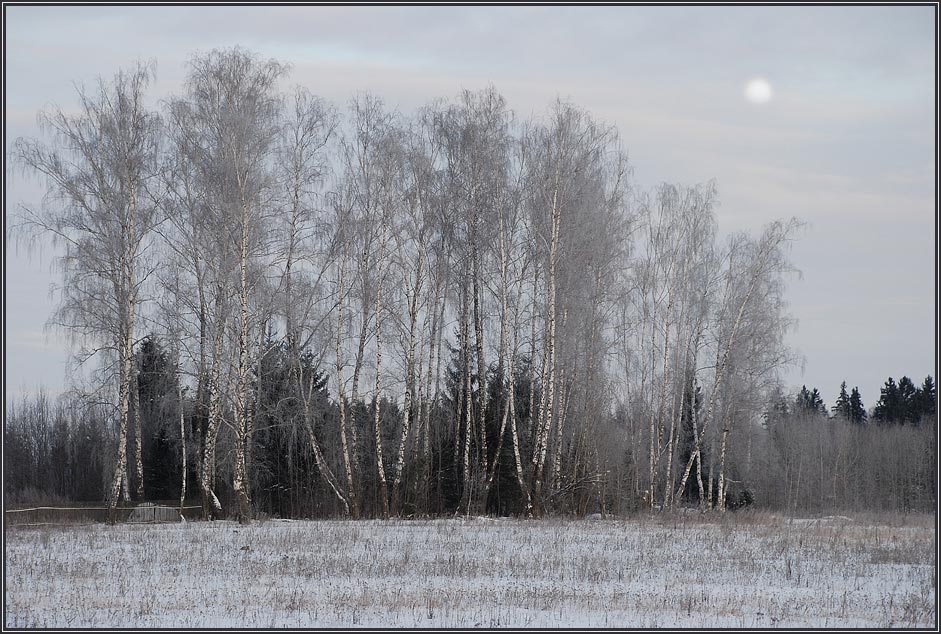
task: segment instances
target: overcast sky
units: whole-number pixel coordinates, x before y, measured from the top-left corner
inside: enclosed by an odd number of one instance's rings
[[[433,99],[494,84],[521,117],[542,113],[556,96],[565,97],[619,128],[639,187],[647,189],[662,181],[690,184],[716,179],[720,193],[719,221],[722,232],[744,229],[757,233],[767,221],[795,215],[810,223],[791,253],[804,278],[791,281],[788,297],[799,324],[788,341],[806,357],[806,367],[786,374],[788,386],[817,386],[831,407],[841,382],[859,386],[866,406],[872,407],[887,376],[936,377],[935,68],[935,6],[581,7],[82,7],[6,6],[6,150],[17,135],[37,136],[36,113],[49,104],[75,109],[74,83],[90,82],[141,59],[159,62],[153,101],[180,90],[187,60],[194,52],[236,45],[293,64],[290,80],[343,107],[354,91],[369,90],[406,112]],[[63,387],[66,346],[63,339],[43,332],[51,307],[51,250],[30,256],[11,245],[6,251],[5,375],[8,398],[42,385],[55,392]],[[6,171],[6,212],[42,196],[38,183]],[[763,76],[772,86],[772,99],[759,105],[745,99],[746,82]]]

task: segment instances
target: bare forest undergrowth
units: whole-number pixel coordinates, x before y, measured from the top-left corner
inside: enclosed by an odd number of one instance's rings
[[[935,518],[924,515],[791,518],[748,512],[727,516],[662,515],[592,521],[475,518],[425,521],[265,521],[246,526],[226,521],[181,524],[10,528],[5,536],[5,627],[684,627],[935,627],[937,570]]]

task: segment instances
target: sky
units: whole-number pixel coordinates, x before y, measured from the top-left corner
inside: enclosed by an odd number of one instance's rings
[[[936,39],[937,15],[935,6],[863,6],[353,7],[231,7],[159,6],[117,7],[5,6],[5,152],[17,136],[40,137],[35,115],[47,106],[76,109],[75,84],[89,84],[139,60],[157,60],[158,79],[150,93],[154,102],[181,91],[187,60],[196,52],[237,45],[293,65],[290,79],[342,108],[356,91],[369,90],[405,113],[430,101],[494,84],[520,118],[542,115],[556,97],[566,98],[618,128],[632,164],[636,187],[648,190],[662,182],[693,184],[716,179],[720,230],[758,232],[770,220],[797,216],[807,223],[790,255],[802,275],[791,279],[787,296],[797,324],[787,342],[804,356],[804,364],[784,373],[785,387],[816,386],[831,407],[842,382],[859,387],[866,407],[874,405],[887,376],[936,377]],[[42,386],[53,393],[63,389],[68,345],[62,336],[43,327],[53,307],[53,248],[30,250],[8,241],[5,251],[5,380],[7,400]],[[21,204],[39,202],[43,191],[39,182],[6,168],[5,218]],[[761,77],[771,86],[770,100],[748,100],[745,93],[769,96],[747,83]]]

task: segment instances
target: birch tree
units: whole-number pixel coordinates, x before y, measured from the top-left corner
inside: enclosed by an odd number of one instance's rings
[[[208,490],[202,486],[204,470],[209,466],[203,459],[207,437],[209,413],[208,394],[212,340],[214,329],[211,310],[213,285],[210,279],[216,271],[210,267],[213,258],[207,257],[213,249],[211,218],[201,171],[198,167],[198,145],[199,135],[192,109],[184,99],[171,99],[168,104],[167,147],[161,172],[162,188],[165,193],[162,206],[163,225],[160,231],[166,251],[169,273],[164,284],[165,294],[174,296],[166,313],[174,315],[176,323],[167,326],[180,337],[181,352],[187,352],[193,367],[196,387],[192,415],[192,428],[199,451],[196,456],[197,480],[203,498],[204,516],[208,517],[213,508]],[[196,337],[195,350],[183,345],[183,338]],[[186,331],[189,324],[195,329],[194,334]]]
[[[439,203],[438,180],[435,173],[436,150],[427,118],[419,116],[406,134],[402,168],[403,206],[404,211],[401,228],[396,232],[396,259],[401,277],[401,286],[404,290],[407,319],[403,329],[405,368],[403,418],[394,468],[392,492],[393,498],[392,513],[399,514],[401,510],[402,478],[406,460],[406,451],[414,415],[418,433],[422,433],[423,400],[430,398],[422,381],[422,352],[418,346],[425,338],[429,312],[433,313],[429,349],[434,350],[433,340],[437,333],[437,288],[428,307],[429,250],[438,223],[436,218]],[[422,311],[426,318],[421,320]]]
[[[532,490],[537,512],[544,512],[543,487],[550,440],[561,443],[562,431],[559,417],[558,378],[559,320],[562,316],[558,294],[560,267],[567,237],[562,225],[570,223],[572,214],[577,212],[580,202],[598,182],[591,178],[609,154],[618,150],[615,130],[597,123],[586,113],[569,104],[556,102],[546,125],[536,129],[529,142],[533,152],[528,179],[528,186],[531,192],[529,207],[533,218],[534,236],[545,263],[545,322],[543,354],[531,465],[533,475]]]
[[[703,438],[709,429],[710,423],[717,419],[717,402],[723,383],[727,378],[733,350],[746,322],[746,314],[760,295],[760,287],[769,278],[791,269],[787,261],[785,248],[801,224],[795,219],[785,222],[779,221],[769,224],[761,237],[748,252],[743,269],[736,274],[734,264],[738,241],[733,238],[728,255],[731,264],[728,276],[721,320],[724,325],[717,347],[717,362],[708,406],[691,455],[685,467],[675,497],[680,497],[685,489],[692,466],[701,454]]]
[[[349,131],[341,141],[342,179],[341,187],[346,197],[339,204],[345,211],[341,251],[352,257],[352,279],[341,293],[358,304],[358,323],[351,388],[351,401],[354,407],[349,413],[349,459],[344,453],[344,462],[352,464],[348,481],[355,482],[352,475],[357,458],[358,439],[356,433],[355,406],[360,396],[360,382],[366,359],[367,345],[373,338],[376,354],[372,434],[375,445],[373,460],[376,467],[380,511],[384,516],[389,513],[388,485],[382,447],[380,406],[382,381],[383,331],[383,317],[387,310],[388,298],[383,296],[387,282],[390,243],[395,233],[401,173],[400,146],[392,114],[386,111],[380,99],[368,94],[361,94],[351,101],[349,112]],[[345,327],[344,320],[338,320],[338,327]],[[338,360],[338,374],[343,370]],[[340,270],[347,276],[345,266]]]
[[[318,350],[314,355],[317,366],[325,358],[330,339],[323,334],[329,331],[329,321],[334,307],[342,301],[338,294],[326,288],[326,278],[336,255],[340,233],[328,230],[325,210],[321,206],[320,190],[329,171],[327,150],[338,125],[336,114],[326,103],[302,88],[297,88],[289,104],[276,154],[280,179],[283,233],[280,240],[283,263],[280,274],[279,311],[284,317],[286,341],[292,364],[291,376],[296,399],[300,402],[304,425],[319,473],[349,513],[352,474],[347,461],[347,491],[343,490],[326,459],[317,435],[314,407],[316,373],[305,374],[302,356],[305,351]],[[345,420],[341,420],[341,433],[345,442]],[[344,221],[338,211],[338,220]]]
[[[145,108],[145,92],[154,77],[154,68],[140,65],[130,70],[118,72],[110,83],[100,78],[95,90],[78,89],[79,113],[74,115],[56,109],[39,114],[40,125],[54,138],[50,146],[32,139],[17,139],[12,150],[21,167],[42,177],[47,185],[47,195],[42,208],[24,207],[16,227],[36,236],[50,236],[65,249],[58,261],[63,277],[59,305],[52,322],[66,328],[83,347],[78,356],[83,363],[100,352],[116,393],[115,411],[118,433],[118,446],[109,497],[111,522],[127,472],[127,443],[131,392],[135,385],[133,348],[145,286],[153,269],[150,248],[156,216],[149,188],[156,173],[161,124],[158,116]]]
[[[252,400],[250,377],[252,365],[252,297],[269,255],[269,238],[265,216],[272,188],[271,155],[276,146],[281,103],[274,89],[285,68],[274,60],[262,61],[238,48],[194,57],[191,62],[185,101],[179,102],[180,119],[189,123],[190,149],[201,183],[206,211],[210,217],[215,252],[210,266],[215,270],[216,314],[212,368],[209,379],[209,416],[204,464],[212,464],[215,438],[222,413],[221,368],[229,288],[234,290],[238,317],[231,323],[236,345],[235,377],[232,392],[236,440],[233,485],[237,496],[239,522],[249,522],[251,516],[248,479],[245,462]],[[203,496],[212,498],[208,469],[204,466]]]

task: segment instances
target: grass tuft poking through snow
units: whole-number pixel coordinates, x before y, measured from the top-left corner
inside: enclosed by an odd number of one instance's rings
[[[643,627],[846,628],[933,627],[936,623],[936,565],[934,524],[932,517],[790,519],[758,514],[722,517],[658,515],[622,520],[583,521],[554,519],[539,521],[477,518],[421,521],[267,521],[244,526],[229,522],[146,525],[10,528],[6,532],[6,627],[178,627],[345,627]]]

